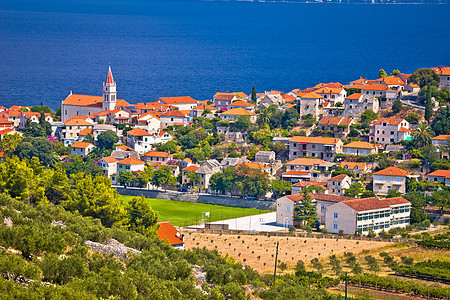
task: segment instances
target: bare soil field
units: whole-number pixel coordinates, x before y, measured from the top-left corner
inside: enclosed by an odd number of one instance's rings
[[[205,247],[212,250],[217,250],[223,255],[229,255],[262,273],[273,272],[276,247],[276,243],[279,242],[278,260],[287,264],[288,269],[295,267],[298,260],[303,260],[305,264],[309,264],[311,259],[315,258],[324,259],[333,254],[339,255],[347,251],[357,254],[364,250],[371,250],[393,244],[388,242],[384,242],[357,240],[312,238],[290,237],[272,237],[257,235],[234,235],[191,232],[185,234],[185,248],[188,249]]]

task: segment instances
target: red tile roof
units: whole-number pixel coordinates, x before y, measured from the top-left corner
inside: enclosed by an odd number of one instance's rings
[[[290,142],[309,143],[327,144],[331,144],[335,145],[341,140],[338,138],[316,137],[315,137],[295,136],[289,140]]]
[[[450,178],[450,170],[437,170],[427,175],[428,176],[432,176],[441,177]]]
[[[308,92],[310,93],[303,94],[299,94],[300,98],[307,99],[322,99],[324,98],[320,95],[314,92]]]
[[[256,114],[252,112],[245,109],[241,107],[236,108],[232,109],[231,109],[220,114],[224,115],[241,116],[253,116]]]
[[[152,151],[145,153],[144,156],[151,157],[164,157],[168,158],[171,157],[171,154],[165,152],[157,151]]]
[[[175,245],[180,245],[184,244],[183,237],[183,235],[168,221],[164,222],[159,222],[156,224],[160,226],[159,227],[157,231],[158,239],[163,241],[166,240],[168,241],[170,245],[174,246]]]
[[[438,136],[437,136],[431,139],[436,140],[450,140],[450,135],[440,135]]]
[[[251,169],[262,170],[270,169],[270,167],[260,163],[250,162],[243,162],[245,163],[238,164],[237,167],[247,167]]]
[[[355,93],[347,97],[346,98],[346,99],[355,100],[359,100],[361,98],[362,94],[360,93]]]
[[[162,114],[161,117],[187,117],[185,116],[187,115],[182,112],[178,110],[172,110],[174,111],[169,111]]]
[[[166,104],[176,105],[177,104],[184,104],[197,103],[197,101],[191,97],[189,96],[183,96],[179,97],[161,97],[157,99],[165,103]]]
[[[124,145],[119,145],[121,146],[117,146],[116,149],[120,149],[124,151],[133,151],[133,149],[129,147]]]
[[[405,120],[401,118],[390,117],[392,118],[380,118],[371,123],[374,124],[379,125],[383,123],[383,122],[387,122],[389,126],[390,125],[398,125]]]
[[[342,174],[335,176],[327,180],[330,181],[341,182],[346,178],[349,176],[345,174]]]
[[[318,158],[297,158],[293,160],[286,163],[286,165],[306,165],[310,166],[320,164],[326,163],[327,162],[323,160]]]
[[[184,171],[194,171],[194,172],[198,170],[199,168],[198,166],[192,165],[187,167],[181,170]]]
[[[319,121],[319,125],[350,125],[353,120],[353,119],[338,117],[324,117]]]
[[[253,106],[253,105],[245,101],[240,100],[238,101],[232,102],[232,103],[228,105],[231,106],[245,107],[249,107]]]
[[[144,164],[144,162],[140,160],[133,157],[128,157],[130,158],[126,158],[118,162],[118,164],[127,165],[139,165]]]
[[[152,135],[145,130],[141,128],[137,127],[136,128],[127,132],[127,135],[136,136],[150,136]]]
[[[370,149],[374,149],[377,147],[372,143],[359,141],[356,141],[352,142],[343,146],[343,148],[355,148]]]
[[[406,176],[410,174],[412,174],[411,173],[405,170],[397,168],[398,167],[388,167],[388,168],[381,170],[372,174],[376,175],[401,176]]]
[[[362,90],[377,91],[392,91],[391,89],[384,85],[376,84],[370,84],[362,87],[358,87]]]
[[[84,142],[76,142],[72,144],[71,147],[72,148],[82,148],[84,149],[88,147],[89,146],[94,146],[90,143]]]
[[[116,162],[118,161],[115,157],[111,156],[107,156],[109,157],[103,157],[102,159],[109,164],[110,163]]]
[[[64,125],[69,126],[92,126],[92,124],[82,119],[72,118],[65,122],[64,121]]]
[[[361,211],[367,211],[379,209],[388,208],[393,205],[408,204],[411,203],[402,197],[379,199],[375,197],[370,197],[372,198],[354,199],[343,201],[343,203],[355,210],[360,212]]]

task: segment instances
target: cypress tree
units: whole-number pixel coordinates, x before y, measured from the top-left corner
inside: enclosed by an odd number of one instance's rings
[[[251,99],[256,105],[257,98],[256,89],[255,85],[253,85],[251,97]]]
[[[431,89],[429,85],[428,85],[426,98],[425,109],[425,115],[424,117],[429,124],[433,115],[433,108],[431,96]]]

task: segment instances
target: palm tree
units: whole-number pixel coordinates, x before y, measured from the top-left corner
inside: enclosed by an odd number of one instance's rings
[[[263,124],[268,124],[270,120],[271,116],[271,114],[269,110],[267,109],[262,109],[260,112],[260,113],[257,118],[257,123],[261,126]]]
[[[412,135],[414,138],[413,143],[414,147],[419,148],[421,148],[430,145],[432,142],[432,133],[430,127],[424,124],[421,124]]]

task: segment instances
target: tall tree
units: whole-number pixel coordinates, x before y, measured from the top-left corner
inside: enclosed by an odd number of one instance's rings
[[[118,142],[119,140],[118,136],[117,135],[114,131],[110,130],[106,130],[108,131],[101,132],[97,137],[98,145],[98,147],[103,149],[110,150],[113,148],[114,144]]]
[[[22,137],[17,133],[13,133],[15,134],[4,134],[0,142],[0,149],[8,155],[13,153],[22,140]]]
[[[379,72],[379,78],[383,78],[388,76],[384,69],[380,69]]]
[[[396,114],[398,114],[402,109],[403,105],[401,100],[400,99],[396,99],[393,104],[392,107],[392,111]]]
[[[424,124],[421,124],[413,133],[412,135],[414,139],[412,142],[415,148],[421,148],[430,145],[432,142],[432,134],[430,128]]]
[[[301,193],[302,197],[301,202],[300,200],[294,209],[294,221],[298,221],[304,223],[311,226],[316,218],[316,209],[312,202],[312,199],[310,195],[310,189],[306,188],[304,188]]]
[[[431,92],[431,88],[429,87],[427,91],[426,97],[425,108],[425,118],[429,125],[433,114],[433,105]]]
[[[436,116],[433,120],[431,124],[432,129],[436,135],[450,135],[450,106],[447,105],[439,110]]]
[[[153,210],[149,202],[149,200],[142,196],[138,196],[131,199],[126,207],[126,209],[128,216],[129,222],[131,229],[139,233],[149,236],[153,236],[155,233],[155,226],[158,219],[158,213]]]
[[[154,173],[153,182],[154,185],[163,187],[166,191],[166,189],[168,185],[172,185],[176,183],[176,179],[173,175],[171,167],[167,166],[162,166],[157,169]]]
[[[430,69],[426,68],[422,68],[414,71],[414,73],[408,78],[409,82],[418,84],[421,88],[427,85],[432,85],[438,87],[440,82],[440,77],[437,73]]]
[[[253,85],[251,97],[252,102],[256,104],[257,100],[257,96],[256,89],[255,85]]]
[[[396,69],[394,69],[391,74],[391,75],[395,75],[393,76],[401,74],[400,70]]]

